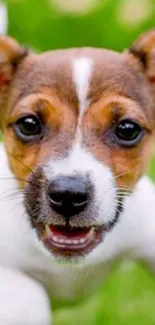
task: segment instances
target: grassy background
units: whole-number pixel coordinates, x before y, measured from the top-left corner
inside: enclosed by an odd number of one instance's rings
[[[20,42],[40,51],[50,49],[78,46],[88,46],[105,47],[120,50],[129,46],[131,43],[141,32],[153,27],[155,23],[155,0],[8,0],[6,3],[8,8],[9,22],[8,33],[17,38]],[[54,325],[100,325],[104,324],[109,325],[155,325],[155,281],[144,266],[127,263],[118,267],[100,289],[99,292],[84,304],[75,308],[59,311],[54,314]],[[152,163],[149,173],[155,181],[155,163]]]
[[[122,264],[116,271],[115,269],[113,273],[97,293],[91,300],[79,307],[71,310],[65,310],[54,314],[55,325],[112,325],[116,324],[121,325],[155,325],[155,281],[144,267],[130,263]]]

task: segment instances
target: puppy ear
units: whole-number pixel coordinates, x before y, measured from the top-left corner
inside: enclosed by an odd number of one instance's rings
[[[4,36],[0,36],[0,95],[4,86],[6,86],[9,84],[13,77],[18,65],[23,58],[27,53],[25,49],[16,41],[13,39],[9,37]]]
[[[151,83],[155,86],[155,29],[153,29],[141,35],[133,44],[129,50],[130,54],[131,53],[140,60],[141,64],[142,64],[148,78]]]
[[[0,129],[2,129],[2,122],[4,114],[4,109],[7,104],[8,94],[10,87],[9,87],[12,80],[13,79],[19,64],[22,60],[28,53],[24,47],[20,46],[20,44],[15,40],[9,37],[4,36],[0,36]]]

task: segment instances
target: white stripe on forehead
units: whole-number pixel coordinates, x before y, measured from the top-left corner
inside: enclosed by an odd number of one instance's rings
[[[73,62],[73,80],[75,84],[79,101],[79,116],[81,117],[85,111],[87,107],[88,104],[87,99],[89,87],[90,82],[93,68],[93,61],[91,58],[87,57],[83,56],[85,57],[80,57],[76,58]]]

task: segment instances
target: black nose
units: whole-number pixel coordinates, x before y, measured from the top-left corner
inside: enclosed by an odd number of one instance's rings
[[[48,187],[47,194],[50,205],[55,212],[69,218],[82,212],[86,207],[88,203],[88,188],[86,183],[83,179],[82,177],[60,177],[50,183]]]

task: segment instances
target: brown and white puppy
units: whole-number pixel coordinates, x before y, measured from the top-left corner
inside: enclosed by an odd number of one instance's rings
[[[0,168],[1,183],[0,192],[1,196],[0,203],[0,277],[2,284],[0,288],[0,324],[10,325],[45,325],[50,323],[49,303],[44,288],[56,303],[74,302],[85,297],[99,285],[109,271],[114,260],[123,256],[142,259],[154,266],[155,256],[155,190],[152,184],[147,178],[143,178],[152,156],[155,132],[155,31],[151,30],[139,38],[130,49],[120,54],[109,50],[87,48],[51,51],[38,55],[28,52],[14,40],[8,37],[0,37],[0,124],[5,145],[1,145]],[[1,304],[1,296],[6,297]],[[12,300],[14,294],[16,299]]]

